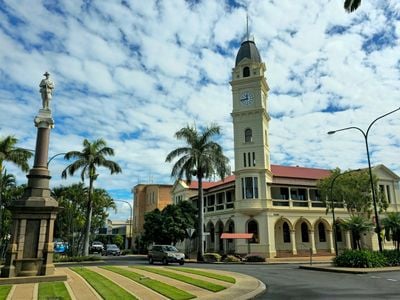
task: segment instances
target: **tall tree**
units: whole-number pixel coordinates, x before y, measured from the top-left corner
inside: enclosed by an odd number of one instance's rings
[[[11,174],[7,174],[6,170],[3,171],[5,172],[0,174],[0,227],[0,245],[3,238],[3,236],[5,232],[4,229],[4,215],[3,202],[7,200],[10,190],[16,186],[16,181],[15,176]]]
[[[4,176],[5,166],[5,162],[10,162],[14,164],[22,170],[22,171],[27,172],[29,169],[28,161],[32,154],[30,151],[15,146],[19,141],[13,136],[8,136],[0,140],[0,176]],[[2,200],[2,191],[0,185],[0,224],[2,224],[2,205],[3,207]],[[0,239],[2,236],[2,230],[0,227]]]
[[[382,224],[385,231],[385,235],[387,239],[391,239],[395,245],[396,250],[400,252],[400,212],[387,212],[387,217],[382,219]]]
[[[212,139],[220,133],[220,127],[215,124],[211,124],[210,126],[199,132],[195,126],[186,126],[175,133],[175,137],[179,140],[183,140],[187,145],[177,148],[169,153],[166,158],[166,162],[171,162],[177,158],[171,172],[171,176],[181,180],[184,176],[189,183],[194,175],[197,179],[198,183],[198,230],[197,228],[199,242],[198,247],[197,259],[201,261],[204,255],[203,242],[203,217],[204,213],[203,208],[203,190],[202,185],[203,179],[210,178],[216,174],[222,179],[229,173],[228,158],[223,154],[222,147]]]
[[[372,194],[368,170],[352,171],[347,171],[343,173],[338,169],[333,170],[331,176],[330,176],[319,181],[317,185],[321,193],[321,200],[326,203],[326,206],[328,210],[332,208],[332,200],[335,206],[343,206],[344,205],[351,215],[361,215],[369,217],[372,212]],[[383,194],[379,191],[377,178],[374,175],[373,180],[376,193],[377,193],[377,204],[381,211],[386,210],[388,206],[388,204]],[[332,185],[332,180],[335,180],[333,186]]]
[[[83,182],[87,177],[89,180],[89,188],[86,212],[84,244],[83,255],[89,255],[89,250],[90,232],[93,206],[93,198],[92,200],[94,185],[94,181],[98,178],[97,169],[99,167],[104,167],[110,170],[110,174],[121,173],[121,168],[116,162],[106,159],[106,156],[114,156],[114,150],[106,145],[105,139],[98,139],[90,143],[87,139],[84,139],[82,151],[71,151],[65,154],[64,158],[68,160],[72,159],[76,160],[65,168],[62,173],[62,178],[67,178],[67,174],[72,175],[81,168],[81,178]]]
[[[361,0],[345,0],[344,5],[345,10],[350,13],[351,12],[355,11],[361,4]]]

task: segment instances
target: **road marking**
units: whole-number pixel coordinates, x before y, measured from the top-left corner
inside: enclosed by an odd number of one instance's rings
[[[390,278],[386,280],[396,282],[399,280],[394,279],[390,279]]]
[[[377,278],[378,279],[382,277],[377,276],[371,276],[371,278]]]

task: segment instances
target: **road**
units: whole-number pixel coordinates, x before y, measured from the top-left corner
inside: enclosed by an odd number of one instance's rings
[[[400,272],[392,272],[361,274],[348,274],[316,271],[299,269],[297,264],[282,264],[254,265],[246,264],[242,265],[232,264],[198,264],[192,263],[184,265],[193,268],[213,269],[237,272],[256,277],[263,282],[267,287],[267,292],[255,298],[258,300],[265,299],[286,299],[349,299],[353,300],[358,299],[400,299]],[[133,259],[129,256],[124,257],[107,257],[105,262],[100,264],[126,265],[135,264],[147,264],[147,261]]]

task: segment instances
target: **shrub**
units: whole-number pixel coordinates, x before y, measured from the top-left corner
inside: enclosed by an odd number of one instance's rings
[[[387,261],[387,266],[400,266],[400,251],[394,250],[384,250],[382,253],[385,257]]]
[[[247,255],[245,258],[246,261],[249,262],[265,262],[265,258],[261,256],[257,255]]]
[[[221,255],[217,253],[205,253],[203,257],[204,258],[204,262],[220,262],[221,260]]]
[[[335,266],[342,267],[365,268],[383,267],[387,265],[387,260],[383,253],[370,251],[371,250],[345,250],[344,252],[335,258],[334,258],[333,262]]]
[[[101,260],[101,257],[97,256],[72,256],[70,257],[66,256],[62,256],[55,254],[54,257],[54,262],[73,262],[92,261],[97,261]]]
[[[225,262],[241,262],[241,259],[235,256],[231,255],[227,255],[223,260]]]

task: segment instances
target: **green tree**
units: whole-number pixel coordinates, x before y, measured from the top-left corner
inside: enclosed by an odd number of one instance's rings
[[[89,255],[89,250],[90,233],[93,208],[93,199],[94,181],[98,178],[97,169],[99,167],[104,167],[110,170],[111,175],[112,174],[121,172],[121,168],[116,162],[106,159],[106,156],[114,156],[114,150],[106,145],[105,140],[100,139],[90,142],[84,138],[82,151],[71,151],[65,154],[64,158],[68,160],[72,159],[76,160],[66,167],[66,168],[62,173],[62,178],[67,178],[67,174],[72,175],[81,168],[81,178],[83,182],[85,178],[89,179],[88,199],[86,209],[86,213],[84,242],[83,255]]]
[[[363,233],[370,231],[373,227],[374,226],[372,222],[371,222],[367,219],[365,217],[356,215],[351,215],[350,218],[340,223],[340,225],[344,230],[349,231],[352,233],[353,243],[353,247],[354,245],[356,249],[362,250],[361,241],[361,237]]]
[[[361,0],[345,0],[344,5],[345,10],[350,13],[351,12],[355,11],[361,4]]]
[[[147,244],[154,242],[157,244],[169,244],[169,242],[166,231],[166,228],[163,227],[164,222],[163,221],[163,216],[160,210],[158,208],[154,210],[145,214],[144,219],[144,223],[143,227],[144,231],[143,237],[143,241]]]
[[[5,163],[8,162],[13,163],[23,171],[26,172],[29,170],[28,160],[31,158],[32,154],[30,151],[15,146],[19,141],[13,136],[8,136],[0,140],[0,178],[5,174]],[[2,218],[3,214],[2,211],[3,203],[2,197],[3,195],[0,184],[0,224],[3,224]],[[2,229],[4,227],[0,226],[0,241],[3,236],[4,232]]]
[[[400,251],[400,212],[388,212],[386,218],[383,218],[381,222],[385,230],[385,236],[387,240],[391,239],[395,245],[397,251]]]
[[[229,173],[228,158],[223,154],[222,147],[212,139],[220,133],[220,127],[212,123],[210,126],[199,132],[195,126],[186,126],[175,133],[175,137],[179,140],[183,140],[187,145],[177,148],[169,153],[166,158],[166,162],[171,162],[177,158],[170,175],[180,180],[184,177],[190,183],[194,175],[197,179],[198,183],[198,196],[197,200],[198,206],[198,225],[197,229],[199,241],[197,259],[203,261],[204,252],[202,238],[203,240],[203,190],[202,185],[203,179],[210,178],[216,174],[222,179]]]
[[[114,235],[112,239],[112,242],[117,245],[120,249],[123,249],[124,243],[124,239],[122,235],[116,234],[118,235]]]
[[[353,171],[349,170],[342,173],[339,168],[336,168],[329,177],[323,179],[318,182],[317,186],[321,193],[321,200],[326,203],[327,213],[332,207],[332,199],[335,206],[345,206],[348,212],[352,215],[361,215],[369,217],[372,212],[372,194],[369,174],[367,170]],[[379,190],[377,177],[373,176],[374,185],[377,196],[377,204],[381,211],[386,210],[388,206],[388,203]],[[332,180],[335,180],[333,186],[332,185]],[[333,188],[331,192],[331,187]]]

